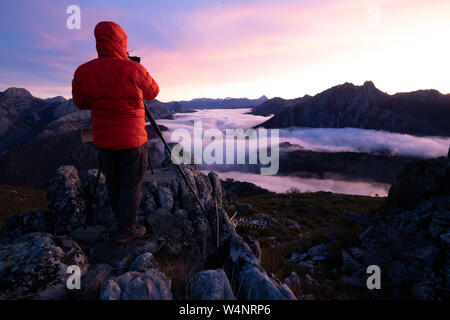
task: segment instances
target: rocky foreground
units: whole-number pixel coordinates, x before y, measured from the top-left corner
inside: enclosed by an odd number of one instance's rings
[[[10,217],[6,219],[2,232],[3,241],[0,245],[0,299],[102,299],[106,300],[137,299],[296,299],[291,289],[269,277],[261,265],[257,242],[247,236],[247,242],[236,233],[234,225],[223,208],[221,182],[216,174],[203,175],[193,166],[184,167],[208,211],[208,216],[202,212],[175,167],[169,166],[156,170],[154,175],[148,173],[145,179],[142,204],[139,211],[139,221],[147,227],[148,235],[127,244],[119,245],[110,240],[116,220],[107,201],[105,179],[101,178],[96,198],[91,202],[88,195],[94,183],[96,170],[91,170],[85,182],[80,179],[74,166],[61,166],[47,184],[48,211],[36,211]],[[69,290],[66,285],[69,276],[66,272],[70,265],[77,265],[82,273],[81,290]],[[83,228],[89,210],[93,210],[93,225]]]
[[[313,203],[297,209],[286,208],[271,216],[263,212],[279,200],[285,206],[297,196],[288,194],[276,196],[245,183],[221,182],[215,173],[201,174],[195,166],[185,166],[186,171],[207,209],[207,216],[202,212],[174,167],[167,162],[152,175],[148,172],[145,179],[142,203],[138,213],[139,222],[147,227],[149,234],[126,245],[118,245],[110,240],[115,228],[116,219],[108,203],[104,177],[101,177],[96,199],[89,198],[97,170],[90,170],[86,179],[80,179],[74,166],[61,166],[47,183],[48,210],[30,212],[6,218],[1,234],[3,241],[0,245],[0,299],[102,299],[107,300],[130,299],[295,299],[333,298],[402,299],[406,298],[444,300],[450,297],[450,165],[449,156],[409,163],[393,183],[387,200],[354,199],[349,196],[342,200],[332,194],[322,199],[330,199],[329,212],[324,212]],[[367,204],[386,203],[385,208],[377,207],[376,214],[368,216],[349,213],[338,216],[336,203],[356,205],[359,200],[363,210],[370,211]],[[258,217],[246,214],[252,211],[251,205],[234,201],[240,196],[266,198],[267,204]],[[254,220],[267,226],[259,231],[248,232],[241,226],[237,234],[235,226],[241,219],[231,220],[226,211],[234,214],[235,209],[251,225]],[[378,265],[381,270],[381,290],[368,290],[366,286],[368,265]],[[67,270],[70,265],[79,266],[82,276],[80,290],[69,290],[66,285],[68,277]],[[285,251],[287,243],[272,243],[260,245],[255,237],[264,241],[285,236],[297,237],[299,245],[291,251]],[[279,265],[281,254],[275,255],[272,266],[268,252],[289,252],[287,267]],[[349,241],[349,233],[339,234],[331,229],[339,225],[349,232],[356,232],[356,240]],[[92,209],[93,224],[84,229],[85,218]],[[320,241],[304,241],[312,232]],[[325,226],[333,232],[318,234]],[[277,276],[277,266],[285,271]],[[347,293],[360,290],[357,295]]]
[[[450,286],[450,164],[449,156],[408,163],[390,189],[388,198],[360,197],[327,193],[261,195],[237,197],[238,205],[250,221],[265,221],[267,228],[259,231],[238,226],[238,232],[246,231],[260,241],[263,254],[263,264],[268,273],[274,273],[292,288],[298,297],[321,299],[413,299],[444,300],[449,298]],[[380,266],[381,273],[381,289],[368,290],[366,283],[369,276],[366,269],[372,265]]]

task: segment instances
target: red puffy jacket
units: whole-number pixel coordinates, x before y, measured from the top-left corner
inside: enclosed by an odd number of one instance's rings
[[[127,36],[121,27],[113,22],[99,22],[94,29],[98,58],[79,66],[75,72],[72,87],[73,100],[78,109],[90,109],[93,129],[93,142],[96,147],[120,150],[138,147],[147,141],[147,134],[145,128],[145,115],[143,99],[149,100],[155,98],[159,92],[159,87],[144,67],[138,63],[127,59]]]

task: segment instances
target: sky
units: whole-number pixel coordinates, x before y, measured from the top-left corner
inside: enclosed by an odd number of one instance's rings
[[[202,97],[216,98],[235,97],[256,98],[260,96],[293,98],[309,94],[313,95],[335,85],[346,82],[362,84],[367,80],[372,80],[379,89],[391,93],[433,88],[445,93],[450,93],[450,65],[447,60],[450,55],[450,0],[245,0],[197,0],[63,1],[26,1],[2,1],[0,11],[0,91],[13,86],[27,88],[33,95],[44,98],[60,95],[71,98],[71,82],[75,68],[85,62],[96,58],[94,28],[99,21],[114,21],[121,25],[128,35],[128,49],[142,58],[142,62],[160,86],[159,101],[184,100]],[[80,7],[80,29],[67,29],[66,22],[70,15],[65,11],[70,4]]]

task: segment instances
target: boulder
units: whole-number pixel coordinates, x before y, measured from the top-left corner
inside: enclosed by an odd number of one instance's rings
[[[164,240],[150,235],[144,237],[137,239],[125,244],[117,244],[114,240],[109,240],[96,243],[91,249],[89,257],[92,263],[107,263],[113,268],[115,273],[123,273],[127,271],[134,260],[140,255],[144,253],[158,253],[164,244]]]
[[[318,255],[323,253],[326,249],[327,247],[326,243],[322,243],[322,244],[317,245],[308,249],[308,256],[312,258]]]
[[[88,270],[86,274],[84,274],[81,280],[81,298],[85,300],[91,300],[98,299],[100,292],[100,288],[105,279],[109,278],[112,272],[111,266],[107,264],[95,264]]]
[[[68,277],[66,270],[69,265],[77,265],[80,269],[81,273],[84,274],[88,267],[88,261],[86,256],[77,244],[67,236],[55,236],[44,233],[31,233],[16,239],[13,243],[0,244],[0,283],[2,283],[0,294],[0,298],[7,299],[18,298],[26,296],[33,296],[53,286],[61,285],[65,285]]]
[[[171,280],[164,275],[159,269],[152,268],[144,272],[130,271],[119,276],[110,278],[102,283],[100,291],[100,299],[103,300],[172,300],[171,285]]]
[[[234,300],[236,299],[234,295],[229,281],[223,269],[218,269],[214,270],[205,270],[198,273],[189,279],[187,286],[188,298],[195,300]]]
[[[142,272],[152,268],[158,268],[159,266],[157,261],[153,255],[149,252],[145,252],[137,257],[131,264],[129,268],[129,271],[138,271]]]
[[[9,216],[4,220],[4,224],[1,230],[1,235],[4,242],[10,242],[26,234],[36,232],[52,233],[54,226],[53,215],[46,211],[33,211],[11,216]]]
[[[55,225],[54,232],[57,234],[68,234],[83,225],[86,218],[87,201],[83,187],[77,171],[75,167],[66,165],[58,168],[55,173],[50,179],[47,184],[47,195],[49,211],[54,215],[55,221]]]

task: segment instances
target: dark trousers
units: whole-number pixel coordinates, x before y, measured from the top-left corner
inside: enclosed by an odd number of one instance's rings
[[[143,180],[147,165],[148,154],[147,143],[143,143],[140,147],[122,150],[115,150],[98,148],[106,180],[108,195],[111,205],[113,211],[118,218],[118,224],[119,230],[124,231],[129,230],[135,226],[137,219],[137,213],[142,197],[142,190]]]

